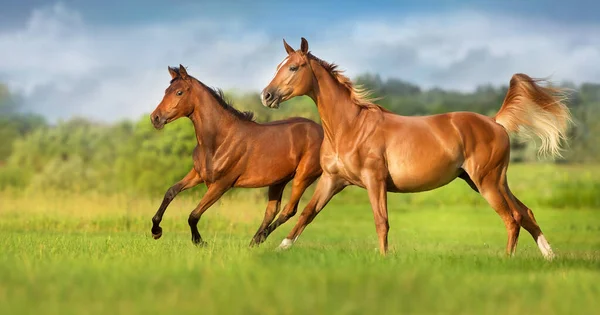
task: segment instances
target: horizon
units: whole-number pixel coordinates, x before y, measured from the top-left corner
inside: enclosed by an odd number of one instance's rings
[[[119,3],[113,0],[101,3],[88,3],[72,0],[46,4],[39,0],[11,4],[0,16],[0,47],[11,47],[0,51],[0,81],[20,98],[22,109],[43,115],[51,121],[79,117],[105,122],[133,119],[152,110],[161,99],[169,81],[167,66],[182,64],[196,77],[207,85],[228,91],[257,92],[267,84],[277,65],[285,56],[282,39],[297,49],[302,35],[307,38],[312,52],[321,59],[338,64],[349,78],[368,73],[381,76],[382,80],[396,78],[428,90],[435,88],[469,93],[481,86],[507,86],[512,74],[522,72],[534,77],[548,77],[556,84],[567,82],[575,84],[600,82],[600,73],[593,65],[600,63],[600,38],[593,35],[600,33],[600,23],[594,15],[600,4],[582,0],[567,3],[535,1],[491,1],[483,3],[472,1],[375,1],[371,3],[344,4],[341,0],[324,3],[307,2],[307,10],[299,10],[290,4],[271,1],[253,2],[196,2],[180,0],[168,4],[157,1]]]

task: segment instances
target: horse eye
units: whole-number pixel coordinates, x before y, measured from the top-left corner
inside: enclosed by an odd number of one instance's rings
[[[179,90],[181,91],[177,91],[176,94],[177,96],[181,96],[183,93],[183,91]]]
[[[298,66],[296,65],[292,65],[294,66],[290,66],[289,70],[292,71],[296,71],[298,70]]]

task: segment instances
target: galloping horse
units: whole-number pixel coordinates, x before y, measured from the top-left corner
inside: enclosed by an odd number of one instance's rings
[[[198,143],[193,153],[194,166],[185,177],[167,190],[162,204],[153,218],[152,236],[156,239],[162,237],[162,228],[159,226],[166,208],[179,192],[205,182],[208,189],[198,205],[191,213],[188,221],[191,231],[193,244],[204,244],[197,227],[201,215],[227,191],[233,187],[247,187],[254,188],[268,186],[268,203],[263,221],[249,245],[261,244],[272,231],[295,214],[300,199],[305,190],[323,173],[319,163],[319,152],[323,137],[323,131],[320,125],[310,120],[302,118],[295,118],[263,124],[255,123],[251,112],[240,112],[225,101],[221,92],[213,90],[188,74],[181,64],[179,68],[168,68],[172,80],[162,100],[150,117],[155,129],[161,129],[165,124],[182,117],[188,117],[193,123]],[[279,211],[282,196],[285,186],[293,177],[293,183],[290,200],[275,222],[272,222]]]
[[[507,254],[514,255],[521,226],[532,235],[544,257],[551,259],[554,254],[536,221],[532,211],[513,195],[507,184],[506,172],[509,162],[509,132],[537,136],[542,140],[541,153],[560,154],[560,143],[571,120],[570,114],[561,97],[561,90],[539,85],[525,74],[516,74],[512,77],[506,97],[498,113],[493,118],[471,112],[456,112],[418,117],[411,117],[396,115],[370,101],[366,91],[354,87],[350,80],[341,74],[336,65],[321,60],[309,52],[307,41],[302,37],[300,50],[296,51],[283,41],[288,56],[278,65],[274,78],[261,94],[263,105],[277,109],[280,103],[297,96],[308,95],[316,103],[325,133],[320,159],[323,172],[312,198],[300,216],[296,225],[279,247],[289,248],[306,227],[326,205],[332,197],[348,185],[356,185],[367,189],[373,212],[381,253],[386,254],[388,247],[388,230],[387,192],[418,192],[436,189],[449,183],[458,177],[466,181],[470,187],[482,195],[503,220],[508,234]]]

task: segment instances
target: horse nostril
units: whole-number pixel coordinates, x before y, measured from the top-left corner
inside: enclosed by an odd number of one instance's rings
[[[265,100],[269,101],[269,99],[270,101],[273,95],[272,94],[267,92],[266,94],[265,92]]]
[[[159,117],[158,115],[154,115],[153,118],[153,122],[158,123],[160,118]]]

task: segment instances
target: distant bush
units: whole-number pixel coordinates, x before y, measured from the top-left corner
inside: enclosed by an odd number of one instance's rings
[[[17,167],[11,166],[0,167],[0,190],[11,188],[24,189],[29,184],[30,180],[31,174]]]
[[[558,208],[591,208],[600,209],[600,179],[585,179],[578,178],[559,183],[557,185],[552,196],[543,201],[542,203],[548,206]]]
[[[37,173],[33,176],[30,184],[30,188],[36,190],[42,190],[50,188],[61,190],[68,192],[74,192],[79,193],[98,188],[99,177],[97,172],[92,168],[86,166],[82,158],[78,156],[73,156],[67,160],[63,160],[59,158],[55,158],[49,161],[44,167],[42,171]]]

